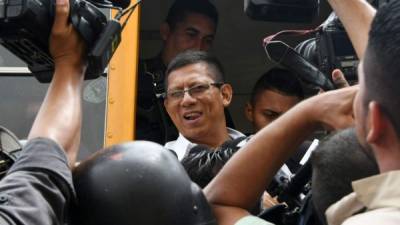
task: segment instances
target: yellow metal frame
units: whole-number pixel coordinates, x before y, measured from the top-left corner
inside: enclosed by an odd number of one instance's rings
[[[109,146],[115,144],[132,140],[134,139],[136,94],[137,76],[139,56],[139,37],[140,15],[140,6],[138,6],[130,18],[122,34],[122,40],[109,65],[107,96],[105,140],[105,146]],[[112,12],[113,17],[116,12]]]

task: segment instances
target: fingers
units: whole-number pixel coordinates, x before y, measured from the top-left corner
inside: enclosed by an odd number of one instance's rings
[[[53,35],[58,35],[64,33],[68,28],[69,5],[69,0],[56,0],[55,9],[55,16],[52,31]]]
[[[341,88],[348,87],[350,86],[341,70],[337,69],[335,69],[332,73],[332,79],[336,88],[340,89]]]
[[[274,198],[270,196],[268,192],[265,191],[263,195],[263,207],[267,209],[268,208],[270,208],[278,204],[279,204],[279,203],[276,198],[275,196]]]

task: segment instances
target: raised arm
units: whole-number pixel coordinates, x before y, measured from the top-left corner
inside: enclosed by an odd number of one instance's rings
[[[372,21],[375,15],[376,11],[366,0],[328,0],[331,6],[340,19],[344,26],[350,38],[359,59],[363,58],[366,48],[368,40],[368,35]]]
[[[50,38],[50,49],[55,65],[55,69],[54,76],[46,95],[29,134],[28,139],[39,137],[49,138],[55,141],[64,148],[69,158],[70,164],[74,163],[80,140],[82,110],[81,107],[81,95],[83,79],[83,75],[86,69],[84,57],[84,44],[78,34],[68,22],[69,8],[68,0],[56,0],[56,14]]]
[[[353,121],[352,112],[352,104],[354,96],[357,91],[357,87],[350,87],[316,96],[300,103],[279,118],[270,125],[264,128],[253,137],[250,142],[234,155],[223,168],[220,172],[204,190],[207,197],[210,202],[214,207],[219,224],[229,224],[245,215],[244,211],[252,207],[263,191],[266,185],[285,161],[302,142],[314,131],[322,125],[330,127],[334,129],[343,128],[352,125]]]

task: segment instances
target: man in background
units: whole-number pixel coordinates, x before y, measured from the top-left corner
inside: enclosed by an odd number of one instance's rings
[[[193,50],[208,51],[212,46],[216,33],[218,21],[218,12],[214,5],[207,0],[176,0],[170,8],[167,17],[160,27],[160,32],[163,42],[163,47],[156,57],[142,61],[139,68],[138,93],[138,108],[136,116],[136,139],[153,141],[162,144],[175,139],[178,137],[178,132],[165,110],[162,97],[164,90],[165,69],[173,58],[180,53],[187,50]]]
[[[281,115],[287,111],[299,102],[304,99],[304,96],[301,84],[296,75],[287,70],[278,68],[273,68],[261,76],[257,81],[252,91],[250,101],[246,104],[245,111],[246,117],[252,124],[254,133],[258,131],[269,124]]]

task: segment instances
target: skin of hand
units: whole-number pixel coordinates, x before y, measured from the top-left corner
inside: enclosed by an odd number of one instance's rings
[[[332,73],[332,79],[334,84],[337,89],[348,87],[350,86],[341,70],[337,69],[335,69]]]
[[[81,97],[84,74],[86,69],[85,48],[85,44],[78,33],[68,21],[69,13],[69,0],[57,0],[55,6],[55,17],[50,38],[50,43],[49,48],[55,64],[55,69],[52,81],[29,134],[28,139],[39,137],[49,138],[57,142],[66,152],[68,156],[70,165],[73,165],[76,157],[80,141],[81,123],[82,114]]]
[[[314,131],[322,126],[328,127],[332,129],[341,129],[353,125],[353,116],[352,107],[354,96],[358,90],[358,86],[332,91],[313,97],[298,104],[271,124],[260,131],[239,151],[228,162],[219,173],[204,190],[207,198],[212,205],[215,206],[215,213],[220,224],[230,224],[222,221],[232,222],[232,218],[239,219],[245,215],[246,210],[249,210],[263,192],[266,186],[280,167],[306,138]]]
[[[263,194],[262,199],[263,208],[266,209],[270,208],[278,204],[279,204],[279,203],[276,196],[274,197],[272,197],[266,190]]]

